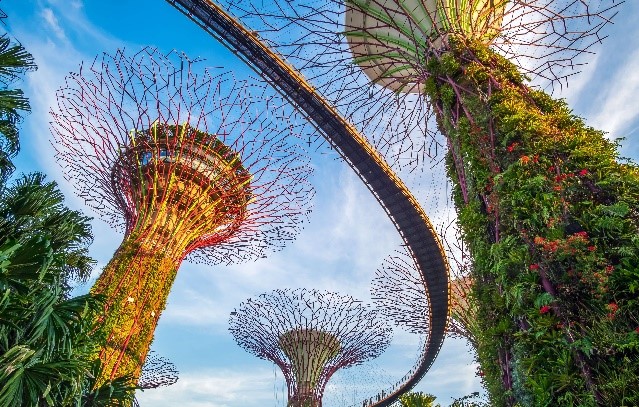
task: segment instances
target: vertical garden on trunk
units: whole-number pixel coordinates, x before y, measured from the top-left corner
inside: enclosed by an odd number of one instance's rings
[[[571,112],[564,101],[554,99],[542,91],[530,88],[514,65],[481,43],[451,36],[448,49],[429,61],[426,69],[430,75],[424,83],[424,90],[435,108],[438,126],[451,142],[447,162],[448,174],[454,185],[454,198],[463,235],[473,259],[473,299],[478,305],[477,351],[485,384],[496,405],[636,405],[639,401],[639,308],[637,303],[639,246],[638,223],[639,173],[636,165],[620,160],[617,143],[607,139],[604,133],[588,126]]]

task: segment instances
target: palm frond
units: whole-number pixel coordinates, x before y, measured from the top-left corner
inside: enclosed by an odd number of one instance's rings
[[[28,71],[32,71],[37,69],[37,66],[33,57],[21,44],[12,44],[10,39],[6,34],[0,37],[0,81],[6,85],[9,82],[17,79],[22,74]]]

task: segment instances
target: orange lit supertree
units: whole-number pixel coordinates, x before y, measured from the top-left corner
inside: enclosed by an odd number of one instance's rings
[[[165,55],[147,48],[131,56],[122,51],[96,59],[94,63],[67,77],[65,85],[57,93],[58,107],[52,110],[54,143],[58,160],[80,196],[112,225],[124,229],[124,240],[91,290],[106,297],[104,312],[99,318],[104,344],[99,354],[104,366],[101,381],[128,374],[137,379],[153,338],[153,334],[182,260],[189,255],[199,261],[224,264],[266,256],[267,251],[280,249],[297,234],[309,209],[312,189],[307,182],[310,170],[297,136],[302,126],[280,98],[269,94],[264,87],[238,81],[229,73],[208,69],[196,74],[194,61],[176,53]]]
[[[292,290],[276,290],[268,294],[262,294],[256,299],[249,299],[231,314],[229,329],[238,344],[247,351],[263,359],[271,361],[281,369],[288,387],[288,407],[321,407],[324,390],[328,381],[336,371],[356,365],[377,357],[386,349],[390,342],[392,330],[376,309],[367,306],[349,296],[317,290],[296,289]]]

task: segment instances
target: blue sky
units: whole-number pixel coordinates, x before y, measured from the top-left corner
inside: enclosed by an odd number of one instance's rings
[[[142,406],[222,407],[285,406],[281,376],[272,364],[255,358],[238,347],[227,330],[228,314],[244,300],[276,288],[306,287],[333,290],[365,300],[370,299],[369,284],[384,258],[400,247],[401,242],[393,226],[371,195],[347,166],[330,155],[317,154],[312,163],[316,170],[313,182],[317,192],[310,221],[297,240],[283,251],[256,262],[226,267],[183,263],[157,330],[153,349],[177,365],[181,378],[174,386],[145,392],[139,396]],[[73,192],[55,162],[50,144],[48,111],[66,73],[76,70],[82,61],[90,62],[99,53],[125,47],[133,51],[151,44],[165,51],[180,50],[192,57],[204,57],[208,66],[224,66],[241,78],[253,75],[250,69],[203,31],[163,0],[3,0],[0,6],[9,16],[4,28],[34,54],[40,70],[27,76],[23,84],[34,108],[22,126],[22,150],[16,163],[20,171],[42,171],[60,183],[70,206],[94,215]],[[639,2],[631,0],[622,6],[613,26],[606,31],[610,36],[584,69],[559,96],[567,99],[578,115],[585,117],[589,125],[609,131],[612,137],[626,137],[621,152],[626,157],[639,158],[639,25]],[[388,352],[379,359],[335,378],[325,400],[326,407],[346,405],[343,400],[366,395],[366,390],[398,380],[411,366],[418,348],[417,336],[398,331]],[[442,403],[481,389],[470,354],[462,340],[447,340],[436,363],[416,389],[436,394]],[[95,238],[90,253],[99,263],[95,273],[108,262],[123,237],[99,219],[93,221]],[[420,189],[416,194],[436,221],[451,216],[444,198],[447,193]],[[441,169],[434,169],[432,176],[438,187],[443,187]],[[89,283],[77,291],[88,291]]]

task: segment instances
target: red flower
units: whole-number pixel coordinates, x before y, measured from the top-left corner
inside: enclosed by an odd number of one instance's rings
[[[478,374],[478,376],[483,377],[485,376],[485,373],[483,371],[479,371]]]
[[[550,166],[549,169],[550,172],[554,172],[555,168],[555,166]]]
[[[529,267],[530,270],[537,270],[539,269],[539,265],[537,264],[531,264]]]
[[[550,306],[546,305],[545,305],[541,307],[539,311],[541,314],[545,314],[549,312],[551,308]]]
[[[639,334],[639,328],[638,326],[635,330],[635,332]]]
[[[592,252],[593,251],[597,250],[596,249],[596,246],[588,246],[588,247],[587,249]]]
[[[574,236],[576,236],[584,238],[588,238],[588,235],[586,231],[580,231],[582,232],[578,232],[574,233]]]
[[[579,175],[582,176],[586,176],[588,174],[588,170],[586,169],[581,169],[583,170],[579,171]]]
[[[606,266],[605,270],[607,274],[611,274],[614,270],[614,266],[610,265]]]
[[[617,304],[613,302],[607,305],[607,308],[613,313],[617,312],[618,308],[619,308]]]

